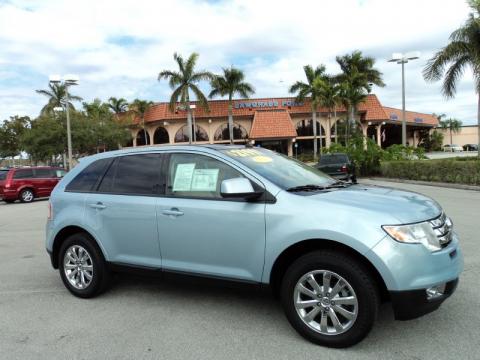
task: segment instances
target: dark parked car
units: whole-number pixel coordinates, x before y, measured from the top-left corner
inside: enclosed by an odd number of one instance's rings
[[[322,155],[316,167],[323,172],[331,176],[341,180],[350,180],[356,184],[355,166],[347,154],[343,153],[332,153]]]
[[[27,168],[18,168],[4,169],[0,170],[0,198],[6,202],[11,203],[17,200],[24,202],[30,202],[37,197],[48,197],[58,182],[66,174],[64,169],[52,167],[31,167]]]
[[[466,151],[478,151],[478,145],[476,144],[466,144],[464,145],[463,146],[463,150]]]

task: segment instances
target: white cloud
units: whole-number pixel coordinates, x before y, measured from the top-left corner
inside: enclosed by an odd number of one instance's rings
[[[476,98],[467,75],[462,83],[456,99],[447,101],[439,93],[440,84],[426,84],[421,76],[421,69],[434,51],[446,43],[449,33],[463,22],[469,9],[462,0],[445,0],[439,5],[438,0],[406,1],[375,0],[305,1],[301,2],[241,0],[213,2],[186,0],[149,1],[145,0],[88,0],[77,2],[54,0],[11,0],[0,4],[0,119],[19,113],[35,116],[45,101],[33,90],[46,87],[49,73],[79,73],[82,84],[74,90],[88,101],[97,97],[123,96],[129,99],[141,97],[157,101],[167,101],[170,91],[166,83],[157,83],[156,76],[160,70],[175,67],[171,54],[176,51],[186,56],[193,51],[200,52],[199,67],[217,71],[223,66],[234,64],[245,69],[248,80],[256,87],[258,96],[286,96],[288,87],[294,81],[303,77],[302,65],[325,63],[330,72],[339,71],[334,62],[335,56],[358,49],[377,57],[377,65],[384,74],[387,87],[376,91],[384,105],[400,106],[400,66],[385,61],[392,51],[420,50],[423,54],[422,59],[407,65],[407,106],[413,110],[432,112],[444,112],[468,122],[476,117]]]

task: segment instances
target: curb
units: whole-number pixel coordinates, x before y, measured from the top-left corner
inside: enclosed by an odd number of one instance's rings
[[[396,178],[374,177],[368,177],[363,179],[378,181],[392,182],[419,185],[438,187],[457,189],[465,190],[480,191],[480,186],[463,184],[452,183],[438,182],[434,182],[415,180],[402,179]],[[362,178],[358,179],[362,181]]]

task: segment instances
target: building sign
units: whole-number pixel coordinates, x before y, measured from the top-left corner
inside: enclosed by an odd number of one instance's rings
[[[393,120],[398,120],[398,116],[396,114],[392,113],[391,115],[390,113],[390,119]]]
[[[295,102],[295,100],[294,100],[285,99],[280,101],[280,102],[276,100],[256,101],[249,101],[235,102],[234,107],[235,109],[250,108],[274,108],[279,107],[279,103],[281,107],[297,106],[301,106],[304,104],[301,102]]]
[[[415,123],[423,123],[423,118],[416,117],[415,120],[414,118]]]

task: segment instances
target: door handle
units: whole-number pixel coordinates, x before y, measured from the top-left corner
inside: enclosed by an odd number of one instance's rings
[[[102,204],[104,203],[98,202],[97,203],[93,203],[89,204],[89,207],[96,209],[97,209],[101,210],[106,208],[106,205]]]
[[[176,217],[184,215],[184,212],[181,211],[177,208],[173,208],[169,209],[166,209],[162,211],[163,216],[164,215]]]

